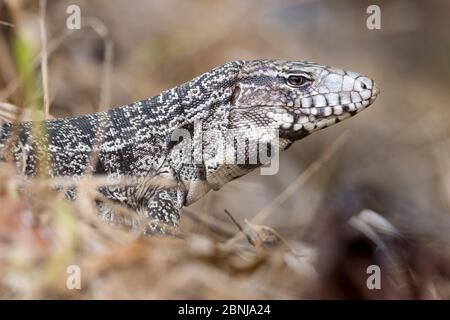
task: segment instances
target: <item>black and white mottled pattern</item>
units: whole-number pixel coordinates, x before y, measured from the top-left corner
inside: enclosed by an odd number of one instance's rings
[[[150,98],[104,112],[73,118],[50,120],[42,123],[46,129],[46,135],[32,135],[32,122],[20,123],[19,137],[13,144],[11,152],[21,172],[31,177],[37,174],[40,168],[38,159],[46,154],[50,156],[50,167],[47,173],[55,177],[80,177],[88,171],[113,178],[132,177],[137,183],[133,185],[104,186],[99,191],[106,197],[136,211],[138,215],[177,226],[181,207],[195,202],[211,189],[217,190],[229,181],[243,175],[262,164],[259,160],[252,163],[226,163],[220,150],[228,148],[248,161],[255,148],[250,142],[258,140],[273,143],[276,134],[278,139],[275,147],[281,150],[316,130],[329,126],[358,113],[374,101],[379,91],[372,80],[358,74],[304,61],[256,60],[252,61],[235,61],[216,68],[186,83]],[[187,141],[173,139],[174,133],[181,129],[192,135],[189,151],[192,145],[198,146],[192,153],[191,161],[182,160],[180,156],[187,147]],[[144,180],[157,176],[177,181],[177,188],[147,186]],[[12,135],[12,124],[4,123],[0,135],[0,149],[10,150],[3,147]],[[114,220],[114,212],[104,203],[99,203],[99,212],[106,219]],[[231,132],[247,142],[242,144],[231,142],[224,138]],[[98,161],[90,168],[93,150],[98,148]]]

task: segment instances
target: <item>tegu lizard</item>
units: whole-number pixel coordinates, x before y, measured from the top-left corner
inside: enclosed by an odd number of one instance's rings
[[[81,177],[88,171],[111,178],[132,177],[136,183],[111,185],[98,188],[104,197],[126,206],[136,212],[137,217],[145,217],[149,222],[144,231],[149,233],[162,230],[150,221],[158,221],[174,226],[178,225],[181,207],[190,205],[211,190],[218,190],[226,183],[255,169],[264,162],[259,152],[265,147],[269,148],[268,158],[286,149],[293,143],[316,131],[333,125],[358,113],[373,103],[380,91],[373,80],[360,74],[306,61],[254,60],[250,61],[234,61],[215,68],[185,83],[152,97],[103,112],[71,118],[53,119],[42,122],[45,134],[38,137],[32,133],[33,122],[23,122],[19,124],[19,137],[10,149],[12,158],[27,176],[33,177],[38,174],[40,154],[48,154],[51,163],[46,173],[53,177]],[[2,125],[0,135],[0,150],[12,135],[13,123],[6,122]],[[97,204],[100,215],[105,219],[114,220],[114,211],[100,200]],[[163,177],[176,183],[171,187],[145,183],[150,177]],[[90,160],[94,148],[98,154],[96,162],[92,164]],[[69,197],[76,198],[76,192],[68,192]]]

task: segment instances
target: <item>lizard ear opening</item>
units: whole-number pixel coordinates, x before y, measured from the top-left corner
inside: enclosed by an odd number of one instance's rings
[[[235,105],[236,102],[239,97],[241,92],[241,88],[238,86],[237,85],[234,89],[234,90],[231,97],[231,104],[234,105]]]

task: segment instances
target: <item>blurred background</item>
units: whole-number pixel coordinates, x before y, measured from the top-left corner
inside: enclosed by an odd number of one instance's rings
[[[293,0],[269,1],[144,0],[124,1],[120,0],[62,1],[48,0],[46,14],[50,111],[54,117],[76,116],[146,98],[186,81],[230,60],[269,58],[313,61],[361,73],[375,79],[382,91],[374,105],[354,118],[314,134],[295,144],[281,155],[279,174],[272,176],[261,176],[258,170],[227,185],[218,192],[211,192],[202,200],[190,207],[182,219],[182,227],[193,234],[211,235],[215,223],[230,234],[239,232],[223,210],[227,209],[239,223],[260,216],[255,222],[273,228],[283,239],[314,251],[314,270],[321,276],[305,291],[288,291],[252,292],[247,297],[282,298],[327,297],[336,298],[449,298],[450,199],[450,2],[437,0],[343,1]],[[39,73],[39,54],[41,46],[39,1],[0,0],[0,20],[11,24],[0,25],[0,101],[20,106],[42,108],[42,86]],[[381,264],[389,273],[382,291],[375,293],[364,288],[365,266],[372,263]],[[66,28],[67,7],[73,3],[81,8],[82,29],[71,31]],[[367,7],[376,3],[381,9],[381,30],[370,30],[366,27]],[[371,228],[349,227],[348,220],[357,217]],[[27,290],[22,288],[17,295],[10,293],[10,297],[22,297]],[[365,220],[359,214],[366,209],[371,209]],[[175,296],[168,293],[157,297],[170,298]],[[82,297],[98,297],[91,292]],[[335,147],[335,153],[323,157]],[[144,294],[136,297],[154,297]],[[290,185],[291,193],[285,194]]]

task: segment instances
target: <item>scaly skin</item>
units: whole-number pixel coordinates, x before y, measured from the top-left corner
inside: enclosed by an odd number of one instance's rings
[[[186,83],[153,97],[101,113],[72,118],[49,120],[44,123],[47,131],[45,139],[31,135],[31,122],[20,123],[20,140],[13,145],[12,154],[18,166],[23,166],[23,159],[27,160],[22,172],[31,177],[38,173],[38,160],[40,155],[46,153],[51,155],[51,168],[46,172],[52,176],[82,176],[87,170],[113,178],[122,177],[133,177],[137,184],[101,187],[99,191],[106,197],[131,208],[140,216],[172,225],[178,225],[180,209],[196,201],[212,189],[217,190],[228,182],[249,172],[262,164],[262,159],[251,160],[258,151],[258,142],[270,143],[277,151],[281,151],[313,132],[346,119],[366,108],[376,99],[379,91],[372,80],[355,73],[303,61],[257,60],[253,61],[235,61],[216,68]],[[158,176],[175,180],[178,185],[174,188],[148,186],[140,180]],[[12,125],[5,122],[0,133],[0,150],[11,135]],[[114,213],[105,203],[98,203],[99,211],[103,218],[114,221]],[[89,158],[98,141],[98,161],[91,169]],[[243,156],[236,163],[225,162],[222,150],[233,153],[232,158]],[[186,139],[178,141],[177,136],[180,132],[190,134],[194,151]],[[244,144],[230,142],[224,138],[233,132]],[[157,225],[150,223],[144,232],[161,231]],[[186,151],[192,153],[188,161],[179,154]]]

